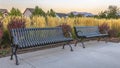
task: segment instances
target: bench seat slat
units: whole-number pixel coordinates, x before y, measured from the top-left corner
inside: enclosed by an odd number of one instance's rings
[[[89,35],[85,36],[88,38],[93,37],[103,37],[108,35],[106,34],[98,34],[94,35]]]
[[[109,35],[107,34],[86,34],[84,35],[79,35],[80,37],[84,37],[88,38],[93,37],[100,37],[104,36],[102,37]]]
[[[99,38],[97,40],[100,41],[101,38],[101,36],[102,38],[106,39],[105,42],[107,42],[107,38],[104,37],[108,37],[108,35],[105,30],[105,34],[100,33],[98,26],[76,26],[74,27],[75,33],[77,37],[77,41],[75,42],[75,47],[77,45],[78,41],[80,41],[82,45],[83,48],[85,48],[84,42],[85,40],[84,39],[86,39],[86,38]],[[79,39],[81,39],[79,40]]]
[[[60,27],[56,27],[54,28],[26,28],[12,29],[12,36],[13,36],[15,40],[16,37],[16,40],[14,42],[14,44],[18,45],[18,48],[25,48],[38,46],[42,46],[48,44],[62,42],[66,41],[70,41],[73,39],[71,38],[67,38],[63,35],[62,28]]]
[[[50,39],[54,41],[51,42],[45,41],[46,40],[40,41],[33,40],[29,41],[24,41],[24,40],[19,42],[18,44],[20,48],[26,48],[26,46],[29,47],[33,47],[41,45],[41,46],[47,44],[55,43],[60,42],[69,41],[73,39],[71,38],[57,38],[59,39],[55,38],[57,39]]]
[[[60,27],[56,27],[54,28],[22,28],[12,29],[10,32],[12,37],[10,38],[12,38],[11,41],[12,44],[11,45],[12,50],[10,51],[12,51],[11,58],[10,57],[11,61],[13,59],[13,55],[15,56],[16,64],[16,65],[20,64],[18,63],[17,52],[18,47],[19,49],[28,48],[34,47],[47,45],[50,44],[64,42],[68,42],[64,44],[68,44],[70,48],[71,51],[73,51],[73,49],[71,45],[68,43],[73,40],[71,39],[73,38],[66,38],[63,34],[62,28]],[[63,45],[63,50],[65,46],[66,45]]]
[[[96,26],[76,26],[75,29],[76,36],[80,38],[81,37],[89,38],[94,37],[98,37],[107,36],[109,34],[101,34],[99,31],[98,27]]]

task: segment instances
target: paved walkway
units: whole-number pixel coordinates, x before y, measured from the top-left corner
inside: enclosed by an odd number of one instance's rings
[[[10,57],[0,58],[0,68],[120,68],[120,43],[110,43],[109,41],[109,43],[93,41],[90,41],[85,43],[86,47],[84,50],[80,45],[82,44],[79,43],[77,47],[74,47],[73,45],[74,50],[72,53],[69,48],[69,47],[66,46],[66,49],[60,49],[63,47],[58,47],[49,49],[41,50],[33,52],[22,54],[18,55],[20,64],[17,66],[13,63],[16,61],[9,61]]]

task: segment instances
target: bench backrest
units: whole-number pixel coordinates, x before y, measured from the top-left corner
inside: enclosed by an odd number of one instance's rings
[[[100,34],[99,30],[97,26],[78,26],[74,27],[77,37],[78,36],[88,35],[95,34]]]
[[[64,36],[62,30],[62,28],[61,27],[57,27],[55,28],[26,28],[12,29],[11,32],[13,39],[13,43],[17,43],[19,41],[33,40],[39,40],[44,41],[44,39],[47,43],[47,40],[58,39],[59,38],[63,38]]]

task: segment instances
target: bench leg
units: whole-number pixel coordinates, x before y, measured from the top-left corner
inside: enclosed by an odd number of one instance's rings
[[[85,48],[84,42],[82,40],[81,44],[82,42],[82,47]]]
[[[14,54],[15,56],[16,61],[16,65],[19,65],[17,55],[16,51],[17,53],[17,48],[16,46]]]
[[[63,48],[62,49],[66,48],[65,47],[65,44],[63,44]]]
[[[79,39],[76,40],[75,45],[76,46],[78,45],[76,44],[80,41],[82,45],[83,48],[85,48],[84,41],[83,43],[84,39],[83,38],[79,40]]]
[[[73,50],[73,49],[71,45],[70,46],[69,42],[66,42],[66,44],[63,44],[63,50],[65,47],[65,45],[69,45],[69,46],[72,52]]]
[[[84,41],[83,43],[84,39],[81,39],[82,47],[85,48]]]
[[[105,41],[106,44],[108,41],[108,37],[104,37]]]
[[[71,49],[72,52],[73,50],[73,49],[71,45],[71,44],[68,43],[68,44]]]
[[[12,51],[11,58],[9,59],[13,60],[13,54],[15,56],[16,64],[17,65],[19,65],[17,55],[16,51],[17,53],[17,48],[19,47],[12,46]]]
[[[74,47],[75,46],[76,48],[78,41],[78,39],[77,41],[76,39]]]
[[[11,47],[11,52],[12,52],[10,60],[13,60],[14,51],[12,50],[15,48]]]
[[[71,50],[72,52],[73,50],[73,49],[71,45],[69,43],[69,46]]]

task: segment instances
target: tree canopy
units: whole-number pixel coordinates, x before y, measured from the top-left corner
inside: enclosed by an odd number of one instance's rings
[[[71,12],[68,17],[73,18],[71,17],[75,17],[75,15]]]
[[[120,12],[118,7],[116,6],[111,5],[107,8],[109,9],[102,12],[100,12],[98,16],[100,17],[98,18],[104,18],[108,19],[112,18],[116,19],[120,17],[119,15],[119,11]]]
[[[12,16],[22,16],[22,14],[20,10],[13,7],[10,11],[9,15]]]
[[[49,16],[56,17],[56,14],[54,10],[52,9],[50,9],[50,12],[48,9],[47,14]]]
[[[46,14],[42,9],[37,6],[36,5],[34,12],[31,14],[34,16],[44,16],[45,18]]]

